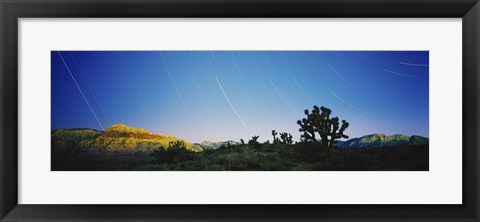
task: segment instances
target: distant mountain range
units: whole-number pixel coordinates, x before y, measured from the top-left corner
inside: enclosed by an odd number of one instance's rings
[[[404,135],[397,134],[389,136],[382,134],[373,134],[371,135],[367,135],[359,138],[355,138],[345,141],[338,141],[336,145],[337,147],[346,148],[362,148],[369,147],[373,148],[380,147],[392,146],[405,145],[421,145],[429,143],[429,139],[421,136],[414,135],[409,137]]]
[[[183,141],[188,149],[198,152],[205,150],[217,149],[222,146],[240,145],[241,143],[231,140],[220,142],[205,141],[201,143],[191,143],[185,140],[172,136],[161,134],[154,134],[142,128],[136,128],[127,126],[123,124],[109,126],[105,131],[100,131],[92,129],[56,129],[51,131],[52,150],[56,152],[65,152],[88,151],[114,153],[136,153],[141,152],[146,153],[150,152],[159,147],[168,147],[170,142],[175,141]],[[368,147],[373,148],[380,147],[404,145],[417,145],[428,144],[428,138],[414,135],[410,137],[398,134],[390,136],[386,136],[383,134],[371,134],[359,138],[355,138],[345,141],[337,141],[337,147],[346,148],[363,148]]]
[[[355,138],[345,141],[338,141],[336,146],[342,148],[374,148],[391,146],[408,145],[418,145],[429,144],[429,139],[421,136],[414,135],[409,137],[404,135],[398,134],[387,136],[383,134],[373,134],[371,135],[367,135],[359,138]],[[201,143],[195,143],[194,145],[198,146],[204,149],[216,149],[222,146],[239,145],[240,143],[232,140],[228,140],[230,141],[218,142],[205,141]]]
[[[222,145],[225,146],[237,145],[241,144],[241,143],[231,140],[227,140],[229,141],[219,142],[205,141],[201,143],[195,143],[193,144],[207,150],[216,149],[222,146]]]

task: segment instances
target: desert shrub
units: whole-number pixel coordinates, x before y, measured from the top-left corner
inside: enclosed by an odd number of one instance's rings
[[[135,167],[133,170],[138,171],[165,171],[170,170],[168,164],[164,163],[162,164],[148,164]]]
[[[259,164],[259,160],[258,156],[256,156],[251,152],[246,152],[246,153],[242,151],[242,153],[233,152],[227,153],[222,153],[211,156],[209,156],[209,163],[205,168],[209,170],[232,170],[236,171],[243,170],[253,170],[258,169]]]
[[[151,156],[153,157],[153,161],[159,163],[172,163],[184,161],[191,160],[194,158],[194,154],[195,152],[188,150],[186,146],[183,141],[174,141],[170,142],[169,147],[167,148],[161,146],[157,148],[152,152]]]

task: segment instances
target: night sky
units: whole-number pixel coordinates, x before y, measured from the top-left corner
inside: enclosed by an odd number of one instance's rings
[[[300,134],[296,121],[304,117],[304,110],[315,105],[332,108],[332,115],[348,121],[350,125],[346,132],[351,138],[376,133],[391,134],[418,135],[428,137],[429,125],[429,51],[212,51],[51,51],[52,81],[52,128],[90,128],[102,130],[113,124],[123,123],[130,126],[144,128],[154,133],[173,135],[192,142],[250,139],[252,135],[260,135],[259,141],[272,140],[271,130],[291,133],[298,142]]]

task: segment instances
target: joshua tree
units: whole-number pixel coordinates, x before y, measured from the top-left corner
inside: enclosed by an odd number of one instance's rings
[[[335,146],[335,140],[342,138],[348,139],[348,136],[344,134],[345,129],[349,126],[348,122],[342,119],[342,127],[339,126],[339,118],[337,117],[330,118],[331,110],[325,107],[314,106],[311,114],[308,109],[305,110],[305,114],[307,117],[297,121],[300,126],[299,131],[304,133],[301,136],[302,140],[309,142],[309,141],[318,142],[315,137],[315,131],[320,135],[321,142],[324,147],[331,147]]]
[[[252,139],[248,141],[250,142],[248,143],[259,143],[257,141],[259,137],[260,136],[252,136]]]
[[[253,147],[258,148],[259,148],[260,144],[257,140],[258,140],[259,136],[252,136],[252,138],[253,139],[249,140],[248,144]]]
[[[274,130],[272,130],[273,139],[273,143],[275,144],[279,142],[278,139],[277,137],[276,139],[276,135],[279,135],[277,134],[279,133]]]
[[[286,144],[291,145],[293,142],[293,136],[291,134],[284,132],[285,133],[281,133],[280,136],[281,139],[283,144]]]

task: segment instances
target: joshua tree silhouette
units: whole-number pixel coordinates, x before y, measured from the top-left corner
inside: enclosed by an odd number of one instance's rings
[[[301,136],[302,140],[308,142],[319,142],[314,135],[316,131],[319,135],[321,140],[321,144],[325,147],[335,147],[335,140],[342,138],[348,139],[349,137],[343,133],[349,125],[348,121],[342,120],[342,124],[343,125],[339,126],[339,118],[337,117],[330,118],[331,112],[332,112],[329,108],[323,107],[319,107],[315,105],[310,113],[307,108],[305,111],[306,118],[297,121],[297,123],[300,127],[299,131],[304,133]]]
[[[260,136],[252,136],[252,139],[248,141],[248,145],[249,145],[255,148],[260,148],[260,146],[261,144],[257,141],[259,137]]]
[[[281,143],[291,145],[293,142],[293,136],[291,134],[284,132],[280,134],[280,137],[282,141],[281,142]]]
[[[279,139],[275,137],[277,136],[275,135],[279,135],[277,134],[279,133],[274,130],[272,130],[273,139],[273,143],[275,144],[279,142]]]

